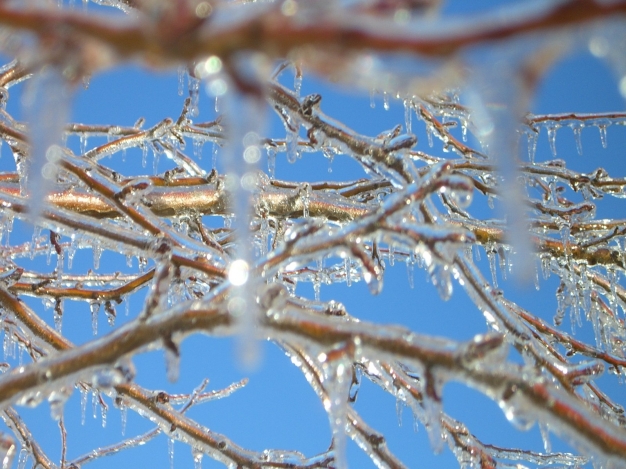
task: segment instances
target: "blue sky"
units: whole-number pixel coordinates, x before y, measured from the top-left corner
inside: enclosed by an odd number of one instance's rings
[[[235,340],[194,336],[183,342],[180,380],[173,384],[167,382],[162,351],[151,352],[136,356],[137,382],[149,388],[164,389],[171,393],[192,391],[206,376],[210,379],[209,389],[219,389],[247,376],[251,382],[231,397],[192,408],[189,415],[244,447],[258,451],[268,448],[296,449],[309,456],[324,451],[331,440],[328,419],[321,404],[299,371],[275,344],[263,343],[263,359],[256,370],[246,370],[236,361]],[[464,340],[488,331],[483,318],[457,283],[451,300],[443,303],[423,270],[415,268],[415,287],[410,289],[404,262],[386,269],[383,294],[372,298],[364,284],[321,286],[321,300],[341,300],[353,316],[381,324],[399,324],[419,333]],[[184,98],[178,95],[177,71],[155,71],[131,64],[94,76],[88,89],[77,89],[71,104],[71,121],[92,124],[133,125],[140,116],[146,119],[146,128],[167,117],[178,118]],[[540,80],[529,110],[536,113],[624,111],[624,102],[610,68],[583,48],[557,61]],[[434,457],[422,424],[415,433],[411,412],[401,406],[399,417],[395,399],[364,379],[355,407],[370,425],[387,436],[390,449],[409,467],[458,467],[455,459],[448,449]],[[373,136],[404,122],[403,103],[391,99],[389,111],[385,110],[379,94],[372,109],[368,91],[327,83],[321,78],[305,73],[302,94],[322,93],[322,111],[364,134]],[[528,432],[518,432],[511,427],[496,403],[459,383],[449,383],[444,389],[444,410],[467,425],[483,442],[542,450],[541,437],[536,425]],[[583,156],[577,154],[571,129],[560,129],[557,139],[558,158],[586,172],[603,165],[613,176],[625,176],[626,168],[623,152],[626,144],[626,128],[613,126],[608,129],[608,148],[603,150],[596,127],[582,130]],[[76,390],[65,408],[65,422],[68,429],[68,457],[72,459],[98,446],[114,443],[122,438],[120,412],[109,403],[106,429],[101,426],[101,417],[92,418],[90,398],[85,424],[81,426],[80,395]],[[306,154],[293,165],[287,162],[284,154],[279,154],[276,165],[276,178],[307,181],[356,179],[365,175],[350,157],[336,156],[328,173],[329,163],[321,154]],[[557,307],[554,292],[558,282],[553,275],[536,291],[533,285],[518,285],[515,280],[498,278],[501,287],[509,297],[549,321]],[[88,467],[170,467],[166,437],[161,435],[148,444],[93,463]],[[24,418],[52,458],[58,461],[60,441],[55,424],[47,418],[47,404],[34,410],[23,409]],[[63,332],[77,344],[91,339],[91,321],[88,304],[67,304]],[[152,173],[152,154],[145,170],[141,165],[141,151],[129,151],[123,163],[118,155],[110,161],[128,174]],[[125,435],[129,437],[151,429],[153,425],[129,411]],[[413,127],[419,141],[417,148],[443,156],[440,141],[429,148],[423,125],[414,118]],[[374,466],[352,442],[347,443],[350,468],[365,468]],[[175,468],[193,467],[190,449],[181,443],[175,443]],[[624,211],[615,200],[601,201],[598,213],[605,217],[623,217]],[[100,270],[119,270],[126,260],[117,253],[104,253]],[[201,91],[199,122],[215,118],[212,99]],[[92,267],[91,253],[86,249],[76,254],[73,264],[83,271]],[[551,158],[545,130],[540,135],[536,160],[543,161]],[[31,239],[33,229],[17,221],[12,241]],[[272,135],[284,135],[284,129],[270,108],[267,112]],[[21,116],[19,101],[20,87],[12,92],[8,111]],[[144,290],[131,299],[130,318],[134,317],[143,305]],[[211,144],[206,144],[199,164],[206,170],[211,170]],[[5,146],[0,163],[2,170],[15,169]],[[296,293],[313,298],[312,285],[300,284]],[[568,450],[566,445],[553,436],[553,450]],[[111,330],[101,314],[99,336]],[[464,13],[463,2],[454,2],[449,11]],[[222,467],[205,456],[202,468]],[[484,250],[479,265],[490,279]],[[612,377],[606,379],[611,394],[617,394]],[[78,151],[79,140],[71,136],[68,144]],[[38,311],[43,311],[40,301],[28,301]],[[589,327],[582,327],[579,337],[589,337]],[[126,321],[121,305],[118,323]],[[167,162],[159,162],[159,171],[166,169]],[[51,310],[42,313],[51,322]],[[290,72],[285,72],[285,82],[291,81]],[[88,146],[104,141],[92,139]]]

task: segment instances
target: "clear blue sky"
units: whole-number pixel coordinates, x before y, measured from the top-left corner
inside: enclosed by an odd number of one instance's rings
[[[324,451],[330,442],[329,422],[322,406],[300,372],[275,344],[264,344],[261,364],[255,371],[246,371],[237,363],[234,340],[195,336],[183,342],[180,380],[172,385],[166,381],[162,351],[145,353],[133,359],[138,371],[137,382],[149,388],[188,393],[206,377],[210,379],[209,389],[219,389],[247,376],[251,383],[229,398],[195,407],[189,414],[211,429],[224,434],[243,447],[259,451],[268,448],[297,449],[309,456]],[[443,303],[423,270],[415,270],[415,288],[410,290],[404,263],[386,269],[383,294],[372,298],[364,284],[322,286],[321,300],[341,300],[354,317],[383,324],[401,324],[416,332],[464,340],[487,331],[484,319],[456,283],[453,298]],[[167,117],[177,118],[184,98],[178,95],[177,71],[157,72],[132,64],[94,76],[87,90],[78,89],[73,99],[71,121],[82,123],[132,125],[140,117],[146,117],[146,128]],[[608,67],[583,47],[555,63],[540,80],[530,111],[537,113],[621,111],[625,107],[615,79]],[[390,449],[409,467],[450,468],[458,466],[449,449],[434,457],[422,424],[415,433],[411,411],[401,407],[397,417],[395,399],[364,379],[356,406],[366,422],[387,436]],[[444,410],[468,425],[469,429],[485,443],[542,450],[541,438],[537,426],[522,434],[511,428],[496,403],[456,382],[444,387]],[[305,74],[302,94],[315,92],[323,95],[322,109],[329,115],[364,134],[373,136],[404,122],[402,103],[392,99],[389,111],[384,110],[381,96],[377,96],[372,110],[368,91],[328,84],[316,76]],[[608,148],[603,150],[597,128],[583,129],[583,157],[577,154],[571,129],[560,129],[557,140],[558,156],[570,165],[589,171],[604,165],[615,177],[626,175],[623,150],[626,146],[626,127],[610,127],[608,133]],[[65,407],[69,460],[100,445],[111,444],[121,439],[120,412],[110,404],[106,429],[102,429],[100,416],[92,419],[90,398],[85,425],[81,425],[79,392],[75,392]],[[329,162],[320,154],[306,154],[294,166],[287,162],[284,154],[279,154],[276,165],[276,178],[315,181],[326,179],[354,179],[365,176],[360,167],[346,156],[336,156],[329,174]],[[169,468],[168,447],[163,434],[148,444],[90,464],[92,468],[118,467]],[[556,308],[554,291],[558,283],[553,275],[537,293],[533,285],[517,286],[513,280],[499,281],[507,296],[550,321]],[[58,460],[60,441],[55,424],[47,418],[47,403],[35,410],[20,409],[36,436],[53,459]],[[91,339],[91,320],[86,303],[67,306],[63,332],[77,344]],[[110,161],[126,173],[152,172],[152,154],[145,170],[140,166],[141,152],[129,151],[124,164],[119,157]],[[129,411],[125,436],[132,436],[151,429],[153,425]],[[423,126],[414,118],[413,128],[419,139],[418,149],[443,156],[440,141],[429,148]],[[374,467],[367,457],[350,440],[347,453],[352,468]],[[190,449],[181,443],[175,443],[175,468],[193,468]],[[198,121],[209,121],[215,117],[212,100],[202,91]],[[101,270],[118,270],[125,262],[122,256],[110,252],[102,257]],[[537,161],[552,159],[544,129],[539,138]],[[84,271],[92,267],[90,251],[78,252],[73,264]],[[11,240],[30,239],[33,230],[18,222]],[[606,217],[624,217],[618,205],[609,200],[603,208]],[[143,305],[144,291],[131,300],[131,319]],[[15,170],[5,145],[0,162],[2,170]],[[211,169],[211,144],[204,146],[201,167]],[[284,130],[270,109],[271,133],[278,135]],[[8,108],[20,116],[17,87]],[[445,10],[466,14],[464,2],[455,2]],[[297,294],[313,297],[312,285],[298,285]],[[111,330],[101,314],[99,336]],[[553,436],[553,450],[567,450],[567,446]],[[222,467],[206,456],[202,468]],[[483,250],[481,264],[486,276],[490,277]],[[39,301],[30,302],[39,311],[43,311]],[[77,138],[68,143],[78,151]],[[121,305],[118,323],[125,321]],[[52,322],[52,311],[42,313]],[[589,332],[583,327],[582,338]],[[168,162],[161,162],[160,172]]]

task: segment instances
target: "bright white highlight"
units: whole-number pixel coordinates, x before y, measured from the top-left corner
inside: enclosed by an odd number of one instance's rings
[[[247,262],[243,260],[239,259],[233,262],[230,266],[228,272],[228,278],[231,284],[238,286],[244,285],[247,281],[249,276],[249,266]]]

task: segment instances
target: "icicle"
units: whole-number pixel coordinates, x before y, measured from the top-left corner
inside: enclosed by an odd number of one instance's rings
[[[107,418],[107,408],[105,405],[101,405],[101,414],[102,428],[106,428]]]
[[[5,360],[12,357],[15,357],[15,349],[16,343],[13,331],[10,326],[5,326],[4,334],[3,349],[4,356]]]
[[[398,426],[401,427],[402,425],[402,415],[404,408],[404,404],[401,398],[402,394],[402,390],[398,390],[396,394],[396,411],[398,423]]]
[[[81,425],[85,425],[86,410],[87,406],[88,392],[87,390],[80,386],[79,387],[80,395],[81,395],[80,399],[81,417]]]
[[[315,297],[315,301],[320,301],[321,283],[320,283],[318,275],[317,274],[313,283],[314,293]]]
[[[463,142],[467,142],[468,122],[466,118],[462,117],[460,120],[462,136],[462,140]]]
[[[34,258],[39,239],[41,235],[42,227],[38,226],[35,226],[32,237],[31,245],[31,249],[29,254],[30,256],[30,260],[33,260]]]
[[[322,367],[324,372],[324,387],[327,393],[323,401],[324,407],[329,417],[333,440],[333,447],[335,454],[335,468],[340,469],[347,469],[346,450],[346,429],[347,419],[346,414],[348,406],[349,387],[351,383],[350,374],[351,366],[347,365],[348,361],[344,357],[341,351],[341,356],[332,360],[325,352],[319,355],[318,360],[322,363]]]
[[[127,420],[128,412],[128,408],[123,401],[121,401],[120,406],[121,429],[121,433],[123,437],[125,435]]]
[[[86,134],[82,133],[81,133],[79,138],[80,150],[81,154],[85,154],[87,147],[88,139]]]
[[[94,336],[97,335],[98,331],[98,316],[100,308],[100,303],[95,301],[90,303],[90,307],[92,322],[92,332]]]
[[[55,305],[54,309],[53,318],[55,329],[59,334],[62,332],[63,305],[63,299],[58,297],[55,301]]]
[[[194,138],[193,141],[193,152],[194,156],[200,160],[202,157],[202,151],[205,140],[201,138]]]
[[[153,174],[156,175],[158,174],[158,167],[160,159],[160,152],[154,151],[153,154]]]
[[[497,278],[496,264],[495,253],[495,248],[492,246],[486,246],[486,253],[489,263],[493,286],[496,288],[498,287]]]
[[[530,163],[534,164],[535,157],[537,145],[538,136],[538,132],[531,128],[527,133],[527,139],[528,155]]]
[[[344,260],[344,265],[346,277],[346,283],[348,287],[350,287],[352,283],[351,268],[351,259],[347,256]]]
[[[412,290],[414,287],[414,263],[410,255],[406,260],[407,274],[409,285]]]
[[[194,469],[202,469],[202,460],[204,455],[202,451],[198,449],[192,447],[192,456],[194,463]]]
[[[174,447],[175,441],[173,438],[169,438],[168,441],[168,454],[170,465],[170,469],[174,469]]]
[[[308,219],[309,217],[309,212],[310,192],[311,188],[308,183],[303,183],[299,189],[299,195],[302,202],[303,208],[303,218]]]
[[[215,96],[214,107],[215,112],[218,113],[219,113],[220,109],[219,96]]]
[[[349,402],[356,402],[362,379],[362,372],[361,367],[357,366],[353,366],[353,375],[351,383],[349,389]]]
[[[180,364],[180,352],[177,345],[170,339],[168,340],[164,339],[164,353],[166,365],[166,373],[168,381],[172,382],[176,382],[178,380]]]
[[[436,265],[431,275],[431,280],[436,288],[440,297],[444,301],[448,301],[451,297],[453,292],[453,288],[450,273],[450,267],[447,265]]]
[[[67,249],[68,267],[71,271],[73,264],[73,260],[77,249],[76,248],[76,235],[72,233],[70,244],[68,248]]]
[[[294,80],[294,87],[295,95],[297,99],[300,99],[301,90],[302,86],[302,81],[303,77],[300,69],[297,67],[295,71]]]
[[[409,100],[404,100],[404,111],[405,127],[407,134],[411,134],[412,132],[412,110],[413,106],[411,101]]]
[[[14,441],[12,437],[8,434],[0,433],[0,459],[1,469],[11,469],[16,451],[16,446]]]
[[[102,253],[102,248],[99,242],[98,241],[94,241],[92,248],[94,270],[98,270],[100,265],[100,260]]]
[[[96,419],[98,414],[98,408],[100,404],[99,399],[99,394],[97,390],[96,389],[92,389],[91,393],[92,407],[92,415],[93,419]]]
[[[584,126],[582,122],[578,121],[574,121],[569,124],[569,126],[572,130],[574,135],[575,142],[578,154],[581,155],[583,154],[582,143],[581,138],[581,134],[583,126]]]
[[[556,144],[556,135],[557,131],[560,127],[559,123],[552,121],[546,121],[545,125],[547,132],[549,143],[553,157],[556,157],[557,153]]]
[[[597,126],[600,134],[601,141],[602,147],[606,149],[607,147],[607,128],[610,124],[611,126],[611,121],[607,119],[597,119],[594,121],[594,125]]]
[[[145,168],[147,164],[148,148],[147,144],[143,143],[141,144],[142,158],[141,162],[142,168]]]
[[[217,159],[218,153],[218,149],[219,145],[214,141],[212,144],[212,169],[216,169]]]
[[[549,428],[548,424],[541,422],[539,424],[539,428],[541,435],[545,452],[547,453],[551,453],[552,452],[551,443],[549,437]]]
[[[395,260],[395,249],[393,244],[391,242],[388,246],[388,258],[390,265],[390,266],[394,266]]]
[[[385,111],[388,111],[390,108],[390,95],[387,91],[383,92],[383,107]]]
[[[109,326],[114,327],[115,324],[116,314],[115,308],[112,301],[106,301],[105,304],[105,312]]]
[[[197,117],[199,114],[199,98],[200,80],[188,74],[188,88],[189,94],[191,101],[189,109],[189,114],[193,117]]]
[[[370,108],[374,109],[376,105],[375,101],[376,91],[377,90],[372,89],[369,94],[370,96]]]
[[[426,122],[425,128],[427,136],[428,144],[431,149],[433,146],[433,128],[431,123]]]
[[[26,464],[29,458],[31,453],[29,451],[26,447],[22,447],[20,450],[19,454],[18,459],[17,469],[24,469],[26,468]]]
[[[298,158],[298,130],[294,131],[289,131],[287,134],[287,139],[286,143],[287,147],[287,162],[294,164]]]
[[[184,90],[184,84],[186,71],[186,67],[180,66],[177,71],[178,79],[178,94],[179,96],[183,96]]]
[[[268,145],[266,151],[267,151],[267,155],[268,173],[270,177],[270,179],[274,179],[275,177],[276,154],[276,149],[273,147]]]

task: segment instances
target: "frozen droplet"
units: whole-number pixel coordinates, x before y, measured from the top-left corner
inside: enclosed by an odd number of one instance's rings
[[[92,322],[92,332],[94,336],[97,335],[98,331],[98,316],[100,308],[100,303],[95,301],[90,303],[90,307]]]
[[[313,283],[314,292],[314,296],[316,301],[320,301],[321,284],[317,275],[316,275],[315,279]]]
[[[384,110],[388,111],[390,108],[390,95],[387,91],[383,92],[383,106]]]

